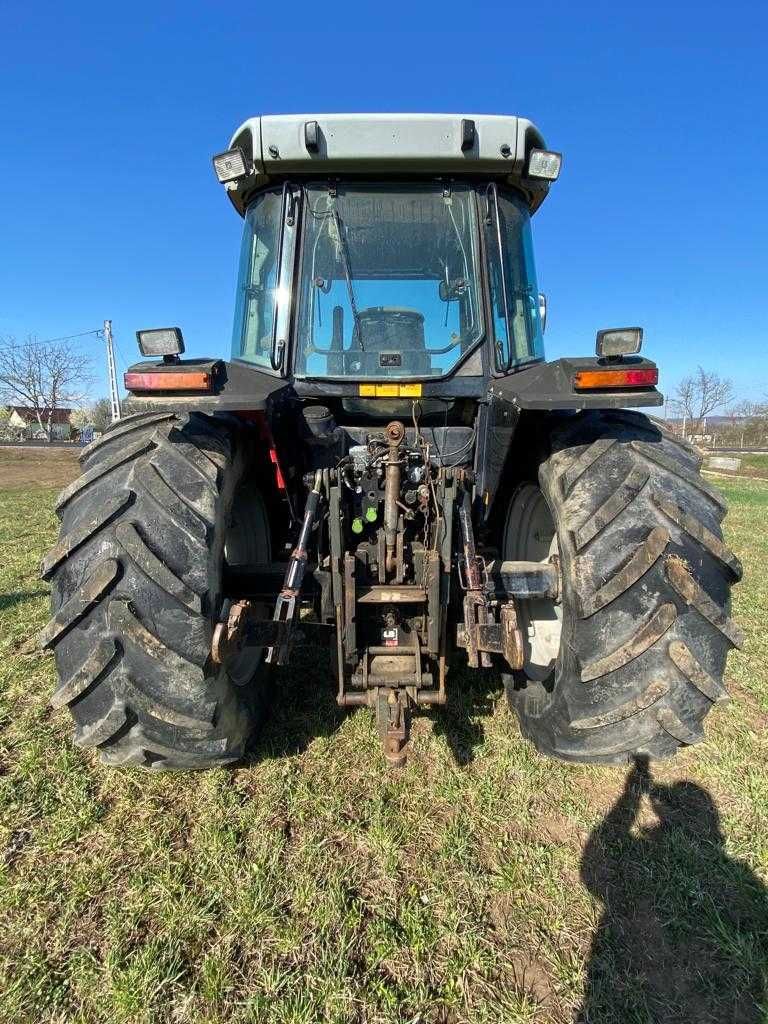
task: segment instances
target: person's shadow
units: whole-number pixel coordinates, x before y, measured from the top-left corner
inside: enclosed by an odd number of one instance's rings
[[[605,907],[591,946],[583,1005],[576,1019],[583,1024],[689,1022],[697,1024],[765,1024],[768,1020],[768,890],[747,866],[727,856],[716,805],[708,791],[688,781],[666,786],[651,780],[647,758],[637,758],[619,799],[589,837],[581,863],[581,880]],[[645,794],[659,821],[646,829],[636,822]]]

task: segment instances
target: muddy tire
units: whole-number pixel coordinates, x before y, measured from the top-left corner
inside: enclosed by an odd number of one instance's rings
[[[239,760],[247,739],[263,710],[258,659],[215,666],[210,657],[212,634],[220,612],[225,545],[240,549],[242,560],[269,561],[269,531],[260,496],[238,486],[248,468],[249,447],[235,421],[185,414],[155,412],[126,418],[82,452],[83,475],[59,494],[60,540],[42,561],[41,574],[52,582],[52,618],[40,637],[41,644],[55,651],[59,682],[51,701],[55,708],[69,707],[75,723],[74,742],[81,747],[97,749],[102,760],[111,764],[135,764],[154,769],[196,769]],[[237,530],[238,505],[245,510],[248,496],[246,529]]]
[[[742,565],[722,541],[721,522],[727,509],[721,496],[700,474],[700,460],[694,449],[662,431],[643,415],[623,412],[588,412],[549,419],[541,435],[538,480],[520,484],[511,495],[502,544],[504,558],[560,558],[561,602],[521,609],[526,643],[526,671],[504,678],[509,702],[520,718],[522,731],[544,753],[568,760],[619,763],[638,753],[662,759],[703,738],[702,722],[715,703],[728,699],[722,681],[729,647],[741,645],[741,633],[728,616],[731,586],[742,577]]]

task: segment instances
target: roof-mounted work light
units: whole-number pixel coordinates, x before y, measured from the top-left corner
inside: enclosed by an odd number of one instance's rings
[[[185,351],[185,347],[181,330],[177,327],[164,328],[137,331],[136,335],[140,351],[143,356],[162,356],[167,360],[172,359]]]
[[[212,159],[213,167],[219,182],[223,184],[234,181],[245,176],[247,172],[246,159],[242,150],[238,147],[216,155]]]
[[[643,337],[643,330],[640,326],[631,328],[607,329],[598,331],[596,339],[596,355],[605,358],[616,358],[626,355],[637,354],[641,349]]]
[[[559,177],[562,161],[562,153],[534,149],[530,152],[528,164],[528,177],[554,181]]]

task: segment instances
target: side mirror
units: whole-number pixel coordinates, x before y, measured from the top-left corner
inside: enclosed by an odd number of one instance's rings
[[[539,293],[538,298],[538,305],[540,322],[541,322],[542,333],[545,331],[547,318],[547,296],[543,293]]]

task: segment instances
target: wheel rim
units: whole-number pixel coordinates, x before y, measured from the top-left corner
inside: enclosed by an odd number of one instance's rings
[[[504,533],[503,558],[507,560],[521,560],[548,563],[559,554],[556,529],[544,495],[538,486],[527,482],[518,488],[511,500]],[[562,605],[551,598],[518,601],[519,623],[523,635],[524,655],[523,671],[529,679],[543,682],[553,673],[560,649],[562,636]]]
[[[235,493],[230,521],[225,539],[224,554],[225,563],[231,567],[268,563],[271,558],[270,534],[266,510],[262,497],[258,492],[249,491],[243,484]],[[226,662],[226,671],[235,686],[245,686],[250,682],[262,660],[264,648],[247,647],[240,652],[229,657]],[[269,613],[265,604],[263,611],[265,616]]]

